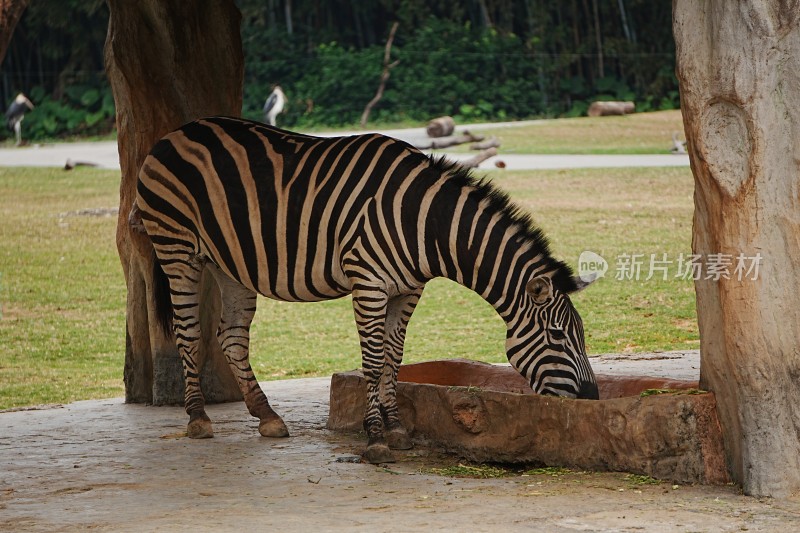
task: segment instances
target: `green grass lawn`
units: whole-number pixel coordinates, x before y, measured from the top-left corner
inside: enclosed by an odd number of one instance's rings
[[[78,215],[80,209],[117,206],[119,172],[90,169],[0,169],[0,408],[123,395],[125,285],[115,246],[115,218]],[[532,213],[551,238],[555,254],[576,267],[579,253],[589,249],[603,255],[611,265],[606,277],[573,299],[585,322],[588,348],[591,353],[695,348],[698,344],[693,285],[683,280],[614,280],[615,257],[621,254],[666,254],[673,260],[690,249],[692,179],[689,169],[652,169],[494,172],[489,175]],[[259,379],[325,375],[361,365],[349,299],[313,304],[290,304],[261,299],[253,328],[252,361]],[[435,358],[464,357],[496,362],[503,361],[504,325],[491,308],[475,294],[447,280],[431,281],[409,328],[406,363]]]
[[[123,387],[125,285],[114,242],[116,216],[88,216],[77,213],[81,210],[117,206],[119,172],[79,169],[69,172],[57,169],[0,169],[0,408],[122,395]],[[699,346],[692,282],[673,278],[679,255],[690,251],[692,177],[688,168],[494,172],[488,174],[530,212],[551,238],[555,254],[575,267],[580,253],[586,249],[600,254],[610,263],[606,277],[573,299],[584,319],[589,353],[678,349]],[[323,375],[360,366],[358,344],[349,299],[315,304],[290,304],[261,299],[253,328],[252,363],[260,379]],[[447,280],[431,281],[409,328],[406,363],[435,358],[467,357],[488,361],[503,361],[504,325],[491,308],[475,294]],[[503,153],[617,153],[658,152],[680,124],[680,112],[663,112],[617,117],[566,119],[491,131],[503,139]],[[624,254],[643,254],[642,274],[638,280],[615,280],[618,259]],[[649,254],[668,254],[670,280],[646,279]]]
[[[125,290],[121,267],[115,248],[115,219],[79,216],[68,213],[84,208],[113,207],[118,203],[119,173],[79,169],[71,172],[54,169],[0,169],[0,344],[0,408],[50,402],[64,402],[78,399],[117,396],[122,391],[121,374],[124,357],[124,324]]]
[[[672,135],[676,132],[680,140],[684,138],[682,118],[679,110],[605,117],[584,117],[536,121],[531,124],[519,126],[511,125],[503,128],[482,130],[465,125],[457,125],[457,131],[468,130],[488,136],[495,135],[501,141],[500,154],[646,154],[669,153],[672,146]],[[467,151],[467,145],[463,145],[456,151]]]

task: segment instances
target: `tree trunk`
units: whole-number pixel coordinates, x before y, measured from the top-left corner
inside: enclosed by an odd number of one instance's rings
[[[2,65],[15,28],[21,17],[28,5],[30,0],[0,0],[0,65]]]
[[[293,31],[292,12],[291,0],[285,0],[284,10],[287,33],[289,36],[293,35]]]
[[[677,49],[677,68],[688,151],[695,180],[694,253],[703,256],[704,274],[696,283],[697,308],[701,340],[701,387],[715,392],[725,440],[727,458],[732,477],[742,483],[746,494],[784,496],[800,490],[800,259],[800,144],[800,7],[799,0],[764,0],[731,2],[727,0],[673,0],[673,27]],[[720,258],[716,253],[731,260],[729,279],[709,277],[710,267]],[[755,271],[737,273],[739,258]]]
[[[399,60],[390,63],[390,57],[392,45],[399,23],[395,21],[390,30],[388,38],[385,47],[383,63],[383,68],[380,80],[379,86],[374,97],[368,103],[365,107],[360,120],[360,125],[363,129],[366,125],[372,109],[382,97],[385,89],[385,86],[389,78],[391,69],[398,65]]]
[[[604,70],[604,58],[600,20],[597,0],[592,0],[595,35],[597,49],[598,69],[598,77],[602,79],[605,75]]]
[[[154,143],[165,134],[193,119],[215,114],[240,115],[242,99],[243,63],[240,35],[240,15],[232,0],[213,2],[178,0],[109,0],[110,18],[105,50],[106,70],[115,99],[121,172],[120,205],[117,229],[117,245],[128,289],[125,368],[126,402],[165,404],[182,403],[184,386],[181,365],[174,341],[161,333],[154,319],[152,292],[152,246],[146,235],[132,230],[129,215],[133,224],[141,222],[131,210],[135,198],[138,169]],[[211,275],[204,275],[201,319],[204,341],[199,358],[205,360],[202,384],[208,402],[239,400],[241,395],[214,335],[219,318],[219,294]]]

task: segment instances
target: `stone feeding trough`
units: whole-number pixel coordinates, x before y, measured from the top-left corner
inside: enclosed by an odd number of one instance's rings
[[[652,377],[596,375],[601,400],[577,400],[540,396],[533,393],[524,379],[511,367],[461,360],[445,360],[401,366],[399,375],[398,400],[402,422],[416,441],[437,446],[471,460],[480,462],[535,463],[592,470],[625,471],[683,483],[724,483],[728,481],[721,434],[713,393],[697,391],[697,382],[672,380]],[[328,429],[344,431],[361,431],[366,404],[366,387],[361,370],[334,374],[332,379]]]

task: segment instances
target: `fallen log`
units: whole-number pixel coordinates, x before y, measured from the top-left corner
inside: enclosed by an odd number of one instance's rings
[[[476,142],[470,145],[469,150],[485,150],[489,148],[495,147],[495,148],[500,146],[500,141],[494,136],[492,136],[487,139],[481,142]]]
[[[71,170],[79,166],[95,167],[100,166],[96,163],[85,161],[76,161],[70,158],[68,158],[64,166],[64,170]]]
[[[633,113],[635,109],[635,103],[628,101],[596,101],[591,104],[586,114],[591,117],[604,116],[623,115]]]
[[[455,127],[455,123],[453,118],[449,116],[443,116],[431,120],[428,124],[426,128],[427,135],[432,138],[444,137],[453,134]]]
[[[460,166],[468,168],[477,168],[480,163],[492,157],[497,155],[498,152],[496,147],[491,147],[480,152],[473,157],[469,159],[460,162]]]
[[[453,135],[445,137],[436,138],[416,144],[415,147],[419,149],[440,149],[462,144],[479,142],[484,140],[484,136],[480,135],[473,135],[468,131],[464,131],[464,133],[457,135]]]

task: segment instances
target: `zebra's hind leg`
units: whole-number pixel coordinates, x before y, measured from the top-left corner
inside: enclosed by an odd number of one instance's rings
[[[385,328],[384,342],[385,362],[380,391],[380,398],[384,419],[386,440],[390,449],[405,450],[413,447],[412,441],[406,429],[401,425],[397,401],[397,373],[403,357],[404,344],[407,326],[421,296],[423,288],[419,288],[416,292],[395,297],[388,301]]]
[[[256,293],[223,274],[215,267],[211,267],[220,288],[222,300],[222,312],[217,336],[224,353],[243,395],[245,403],[251,415],[259,419],[259,433],[265,437],[289,437],[289,432],[283,420],[271,407],[256,378],[249,362],[249,331],[256,309]]]
[[[198,365],[198,350],[201,336],[199,314],[199,282],[203,265],[192,261],[175,261],[162,267],[169,278],[170,295],[173,309],[173,329],[184,372],[185,388],[184,407],[190,418],[187,428],[187,436],[196,439],[213,437],[212,424],[204,409],[205,402],[200,386],[200,369]]]

